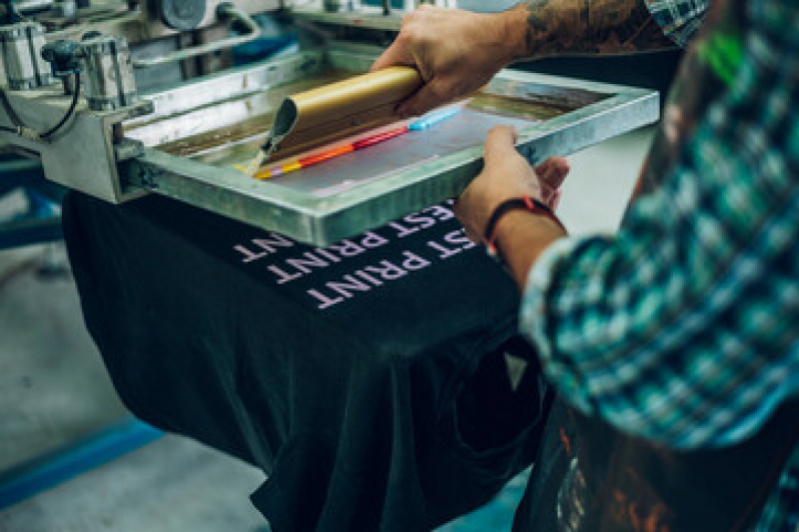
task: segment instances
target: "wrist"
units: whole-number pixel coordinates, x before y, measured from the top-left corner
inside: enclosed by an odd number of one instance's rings
[[[541,255],[552,243],[566,236],[565,231],[550,218],[527,211],[517,210],[507,215],[498,226],[496,241],[498,245],[498,253],[495,257],[505,266],[515,279],[521,290],[525,290],[530,270]]]
[[[489,253],[495,257],[499,255],[499,249],[498,242],[503,235],[507,233],[507,227],[513,225],[513,220],[521,214],[532,215],[543,220],[554,229],[563,234],[567,233],[563,224],[553,212],[550,207],[541,201],[526,195],[510,198],[496,205],[487,220],[484,228],[483,239]]]
[[[528,13],[525,7],[526,3],[522,3],[506,11],[492,15],[497,18],[498,37],[505,46],[503,61],[505,65],[509,64],[516,60],[529,56],[531,53],[528,47],[528,28],[527,23]]]
[[[556,233],[561,236],[568,234],[567,230],[555,216],[551,217],[543,215],[539,212],[535,212],[523,210],[515,210],[502,217],[496,225],[493,238],[495,246],[499,249],[500,241],[507,242],[509,235],[518,230],[520,226],[531,227],[533,223],[538,229],[544,229],[548,232]]]

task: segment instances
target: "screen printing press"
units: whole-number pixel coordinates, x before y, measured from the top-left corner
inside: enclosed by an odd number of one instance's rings
[[[72,190],[64,202],[64,231],[88,329],[99,347],[120,396],[136,415],[159,428],[189,436],[261,467],[268,479],[251,497],[275,531],[428,530],[489,500],[509,478],[533,463],[550,398],[536,371],[535,354],[516,334],[517,289],[509,276],[465,237],[448,204],[480,169],[483,138],[493,125],[510,124],[518,130],[518,149],[531,163],[576,151],[657,120],[659,109],[657,92],[505,69],[462,105],[460,113],[436,126],[273,179],[255,179],[241,171],[269,135],[278,108],[287,96],[363,74],[399,27],[403,11],[351,2],[302,3],[242,0],[149,1],[82,6],[61,2],[40,6],[0,27],[5,81],[0,116],[0,138],[8,150],[40,159],[47,178]],[[262,12],[299,32],[299,48],[262,60],[234,66],[228,49],[263,36],[252,16]],[[364,124],[355,119],[342,130],[351,133]],[[231,36],[226,25],[240,25],[240,32]]]

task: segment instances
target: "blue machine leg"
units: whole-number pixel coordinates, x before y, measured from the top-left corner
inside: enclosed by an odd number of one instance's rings
[[[136,419],[128,418],[123,421],[106,428],[94,435],[65,447],[14,467],[0,474],[0,510],[57,485],[140,447],[162,436],[162,432]]]

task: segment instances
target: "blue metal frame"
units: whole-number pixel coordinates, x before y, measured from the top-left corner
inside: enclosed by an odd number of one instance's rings
[[[0,511],[12,505],[104,464],[157,439],[163,436],[162,432],[134,418],[130,417],[114,424],[83,440],[79,440],[59,449],[18,465],[0,474]]]
[[[33,244],[57,241],[62,239],[62,229],[60,216],[54,215],[43,218],[27,218],[4,223],[0,223],[0,250],[9,249]]]
[[[59,203],[65,192],[63,188],[45,180],[39,161],[19,158],[0,160],[0,195],[17,188],[24,188],[31,204],[31,212],[22,217],[0,223],[0,250],[40,243],[56,241],[62,239],[62,234],[60,216],[49,206]]]

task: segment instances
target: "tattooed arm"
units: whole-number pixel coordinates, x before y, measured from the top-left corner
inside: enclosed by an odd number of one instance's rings
[[[661,29],[653,20],[643,0],[532,0],[523,5],[526,17],[526,43],[528,55],[549,55],[561,53],[626,53],[674,47],[674,43],[664,35]]]
[[[590,53],[627,53],[673,46],[653,21],[643,0],[531,0],[503,13],[486,14],[424,6],[406,15],[398,38],[371,68],[375,70],[394,65],[409,65],[418,68],[426,84],[398,110],[401,115],[416,115],[475,90],[487,82],[497,71],[518,59],[559,54]]]

